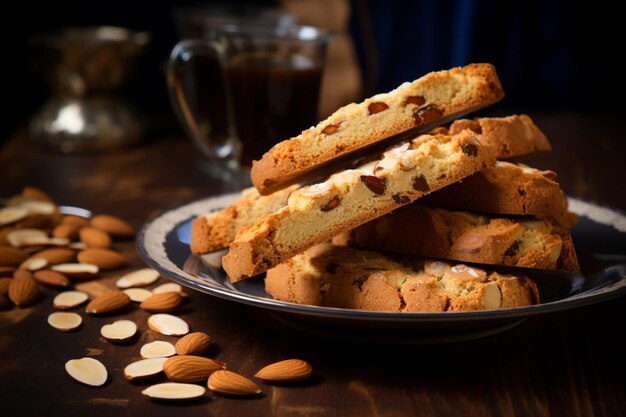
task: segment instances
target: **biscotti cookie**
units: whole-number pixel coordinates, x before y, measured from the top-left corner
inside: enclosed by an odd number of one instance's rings
[[[297,180],[311,170],[339,157],[369,146],[392,136],[414,129],[422,128],[426,129],[443,123],[499,101],[504,95],[494,68],[489,64],[472,64],[465,67],[430,73],[410,83],[405,83],[389,93],[375,95],[358,104],[353,103],[341,108],[316,126],[303,131],[299,136],[279,143],[272,148],[258,161],[253,162],[251,177],[254,186],[263,194],[267,194]]]
[[[526,277],[506,275],[460,264],[454,265],[446,262],[423,259],[397,261],[377,253],[323,244],[312,248],[305,252],[268,271],[265,281],[266,292],[276,299],[301,304],[367,310],[401,312],[424,312],[469,311],[527,306],[539,303],[539,295],[535,283]]]
[[[236,202],[221,210],[198,217],[193,220],[191,228],[190,249],[193,254],[207,253],[225,248],[232,242],[238,232],[245,228],[253,225],[259,218],[274,212],[285,206],[289,195],[299,187],[294,185],[262,197],[254,187],[243,190],[240,197]]]
[[[530,117],[526,115],[512,115],[507,117],[495,118],[489,118],[463,119],[454,121],[449,128],[441,127],[434,129],[433,133],[440,133],[455,134],[465,129],[469,129],[486,137],[489,138],[489,145],[496,147],[495,151],[498,159],[504,159],[528,154],[540,151],[551,151],[551,146],[545,134],[535,125]]]
[[[422,206],[417,201],[335,237],[332,243],[372,250],[383,251],[485,264],[496,264],[541,269],[559,269],[578,271],[579,267],[569,232],[546,222],[527,217],[515,217],[509,218],[479,215],[464,211],[452,211]]]
[[[498,161],[494,166],[481,171],[458,182],[432,193],[420,200],[421,204],[437,207],[457,209],[499,214],[518,215],[526,215],[548,220],[565,228],[571,228],[576,223],[576,216],[568,212],[568,204],[567,199],[556,180],[556,174],[552,171],[544,171],[513,163]]]
[[[367,163],[355,169],[345,170],[332,175],[324,182],[300,188],[290,195],[287,206],[274,213],[262,218],[253,226],[239,233],[230,246],[229,252],[222,260],[223,267],[233,282],[261,273],[316,244],[323,242],[342,232],[353,228],[411,202],[423,195],[457,181],[496,162],[491,148],[482,146],[479,135],[469,130],[464,130],[456,135],[421,135],[411,141],[399,144],[384,152],[381,158]]]

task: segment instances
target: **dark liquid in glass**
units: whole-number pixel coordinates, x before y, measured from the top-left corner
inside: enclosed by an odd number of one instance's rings
[[[317,123],[317,112],[322,72],[321,67],[314,66],[311,61],[304,57],[285,58],[266,55],[262,56],[250,54],[233,58],[226,70],[226,75],[229,79],[233,101],[236,131],[242,146],[240,157],[241,165],[250,166],[253,159],[257,160],[276,143],[295,136]]]

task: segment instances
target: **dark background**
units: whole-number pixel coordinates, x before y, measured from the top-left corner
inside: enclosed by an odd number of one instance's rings
[[[616,111],[623,115],[624,105],[620,60],[623,49],[623,18],[608,2],[530,1],[499,2],[474,0],[438,1],[401,1],[351,0],[352,15],[349,24],[363,76],[363,97],[390,90],[405,81],[412,80],[428,72],[474,62],[491,62],[497,69],[508,97],[497,106],[508,111]],[[178,39],[172,14],[175,8],[199,3],[187,1],[110,0],[105,2],[78,2],[60,1],[37,4],[27,1],[15,3],[15,12],[4,14],[3,36],[5,48],[2,60],[5,97],[9,98],[0,132],[0,141],[28,120],[29,115],[42,105],[47,95],[45,84],[33,73],[28,39],[34,34],[50,32],[67,25],[114,25],[151,32],[152,44],[142,64],[141,76],[134,79],[129,89],[146,113],[173,116],[168,103],[162,69],[169,52]],[[274,4],[274,2],[248,0],[247,3]]]

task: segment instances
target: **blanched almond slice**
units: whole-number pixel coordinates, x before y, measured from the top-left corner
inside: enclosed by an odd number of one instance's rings
[[[83,242],[77,241],[75,242],[71,242],[68,246],[68,248],[75,250],[83,250],[87,249],[87,244],[86,246]]]
[[[167,292],[173,292],[180,293],[181,296],[186,296],[186,295],[183,291],[182,287],[180,284],[169,282],[171,283],[166,283],[156,287],[151,291],[155,294],[159,294]]]
[[[0,209],[0,226],[11,224],[23,219],[28,216],[28,212],[25,208],[19,207],[5,207]]]
[[[57,210],[57,206],[49,201],[45,201],[29,199],[25,199],[19,203],[17,207],[23,208],[30,214],[40,214],[49,215],[54,214]]]
[[[88,294],[81,291],[67,291],[58,294],[53,300],[53,306],[55,309],[64,310],[73,308],[78,306],[82,304],[88,300]]]
[[[166,358],[172,356],[176,354],[175,346],[168,342],[162,341],[153,341],[155,342],[148,343],[142,346],[140,350],[140,355],[144,358]]]
[[[49,261],[43,258],[31,257],[22,263],[19,267],[19,268],[23,269],[27,269],[31,271],[36,271],[41,269],[47,266]]]
[[[102,386],[106,382],[108,375],[107,370],[101,362],[95,359],[88,357],[83,357],[85,358],[69,360],[65,365],[66,372],[74,379],[84,384],[91,386]]]
[[[56,312],[49,315],[47,320],[49,325],[60,331],[69,331],[73,330],[77,328],[82,324],[82,320],[81,316],[75,313],[67,312]]]
[[[163,363],[168,359],[164,357],[160,357],[156,358],[145,359],[134,362],[130,364],[124,368],[124,374],[125,378],[129,380],[140,379],[151,377],[157,375],[163,371]]]
[[[16,229],[11,231],[7,234],[6,238],[9,244],[13,247],[17,247],[17,248],[29,246],[39,245],[43,245],[50,239],[45,232],[39,229],[27,228],[22,229]]]
[[[66,263],[64,264],[59,264],[51,266],[51,270],[59,272],[70,278],[77,278],[81,279],[90,278],[96,275],[99,271],[98,265],[83,263]]]
[[[157,281],[160,275],[157,271],[151,268],[143,268],[129,273],[124,275],[117,280],[116,285],[118,288],[122,288],[139,287],[149,285]]]
[[[189,332],[189,326],[185,321],[178,317],[168,314],[161,313],[163,314],[153,314],[148,320],[148,324],[149,328],[164,335],[182,336]]]
[[[136,334],[137,330],[137,325],[133,322],[129,320],[119,320],[113,323],[105,325],[102,327],[100,332],[103,337],[112,342],[121,342],[126,341],[130,339]]]
[[[131,300],[131,301],[140,303],[147,299],[148,298],[153,295],[153,292],[149,290],[142,288],[128,288],[123,290],[124,293],[128,295]]]
[[[142,394],[152,398],[164,400],[185,400],[194,399],[202,396],[206,392],[205,388],[199,385],[184,383],[177,383],[171,382],[169,383],[165,383],[153,385],[143,390]]]

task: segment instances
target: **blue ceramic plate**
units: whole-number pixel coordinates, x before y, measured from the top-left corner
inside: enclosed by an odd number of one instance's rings
[[[165,212],[151,219],[143,228],[137,238],[137,249],[144,261],[165,276],[187,287],[219,297],[269,310],[278,320],[306,331],[328,336],[371,341],[375,339],[383,343],[434,343],[455,340],[464,340],[493,334],[513,327],[529,316],[564,310],[600,302],[626,294],[626,217],[616,211],[570,198],[570,209],[579,215],[579,222],[572,231],[582,270],[580,274],[530,270],[523,271],[538,283],[542,304],[528,307],[485,311],[432,313],[400,313],[367,311],[302,305],[274,300],[264,290],[263,275],[232,284],[227,279],[223,270],[218,267],[208,267],[189,253],[189,232],[192,218],[222,208],[237,200],[238,192],[199,200]],[[221,253],[214,256],[218,266]]]

